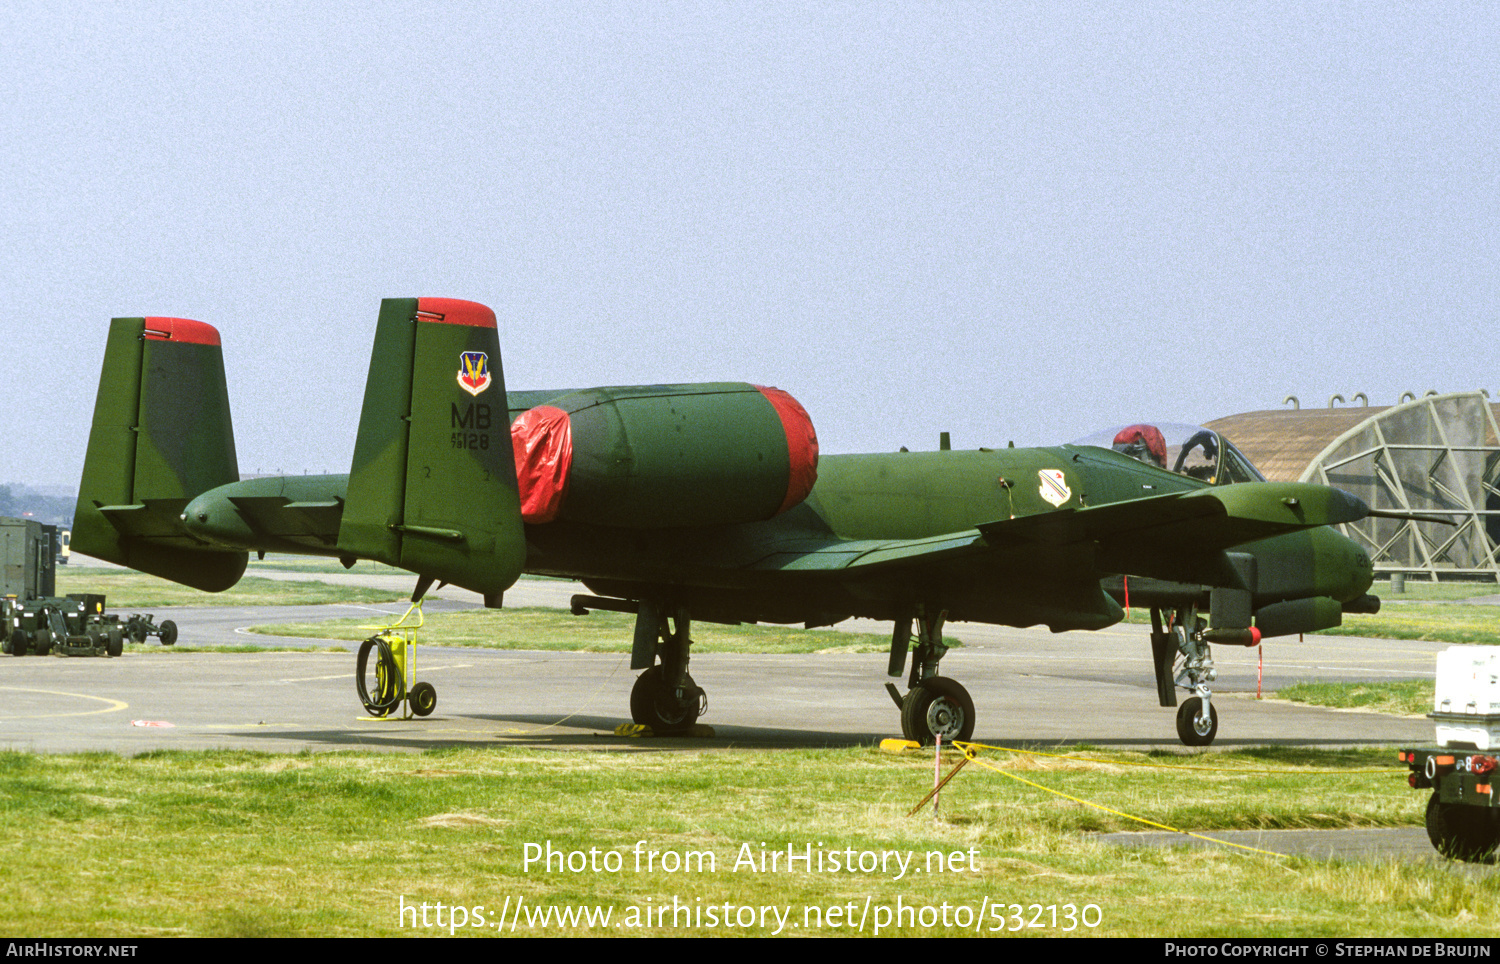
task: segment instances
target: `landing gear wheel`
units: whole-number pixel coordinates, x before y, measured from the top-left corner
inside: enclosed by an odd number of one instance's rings
[[[1495,814],[1487,808],[1441,803],[1438,793],[1434,792],[1427,805],[1425,817],[1426,828],[1431,843],[1444,857],[1471,862],[1487,861],[1493,857],[1500,842],[1500,825]]]
[[[409,698],[412,710],[416,716],[425,717],[431,714],[435,708],[437,699],[435,687],[430,683],[423,681],[414,685],[410,691]]]
[[[1182,743],[1188,746],[1206,746],[1211,745],[1217,733],[1218,721],[1217,709],[1210,703],[1208,720],[1203,722],[1198,720],[1203,700],[1199,697],[1191,697],[1182,703],[1178,711],[1176,719],[1177,732]]]
[[[632,689],[630,700],[631,715],[635,723],[649,726],[655,734],[678,734],[688,732],[696,722],[700,712],[699,693],[690,675],[684,677],[685,700],[681,700],[668,688],[662,666],[656,665],[643,672],[637,679]]]
[[[177,641],[178,631],[175,622],[171,620],[164,620],[160,627],[160,638],[162,646],[171,646]]]
[[[955,680],[944,677],[930,677],[909,691],[902,702],[901,720],[904,737],[924,745],[931,745],[937,736],[941,736],[944,742],[966,741],[972,738],[975,724],[975,709],[972,699],[964,687]]]

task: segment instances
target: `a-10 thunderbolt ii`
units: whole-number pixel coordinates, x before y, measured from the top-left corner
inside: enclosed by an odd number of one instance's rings
[[[480,304],[446,299],[388,299],[382,303],[350,474],[239,480],[218,331],[204,323],[172,318],[116,318],[111,326],[73,531],[73,549],[202,589],[224,590],[241,578],[250,552],[288,552],[382,561],[417,574],[415,599],[437,580],[474,590],[493,608],[522,572],[579,579],[593,595],[575,597],[575,608],[635,612],[631,716],[661,733],[681,732],[696,722],[706,697],[689,673],[690,621],[831,624],[856,616],[894,623],[887,674],[908,677],[905,694],[887,681],[908,739],[969,739],[976,723],[972,698],[954,678],[940,674],[945,620],[1097,631],[1122,620],[1122,600],[1152,609],[1151,643],[1160,703],[1175,706],[1178,685],[1192,692],[1177,711],[1178,734],[1189,745],[1208,745],[1217,731],[1210,644],[1239,644],[1336,626],[1343,612],[1376,610],[1369,556],[1329,526],[1361,519],[1372,511],[1351,495],[1321,485],[1269,483],[1222,436],[1200,429],[1164,433],[1147,424],[1105,434],[1093,445],[819,456],[812,423],[791,395],[741,382],[506,393],[494,313]]]

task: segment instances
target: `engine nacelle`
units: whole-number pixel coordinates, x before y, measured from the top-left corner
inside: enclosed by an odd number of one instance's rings
[[[768,519],[802,502],[816,482],[817,440],[811,421],[800,404],[785,392],[741,382],[595,388],[566,393],[524,412],[511,425],[524,521],[534,524],[560,519],[626,529],[727,525]]]
[[[1302,599],[1290,600],[1262,607],[1255,614],[1255,624],[1264,638],[1314,632],[1339,626],[1342,621],[1342,606],[1337,600],[1327,597],[1313,597]]]

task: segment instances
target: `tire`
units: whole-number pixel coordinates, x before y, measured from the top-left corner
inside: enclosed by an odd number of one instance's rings
[[[120,657],[123,652],[123,634],[118,628],[109,629],[106,635],[106,651],[109,657]]]
[[[661,735],[681,734],[690,731],[700,715],[701,695],[690,675],[685,676],[683,685],[688,694],[685,703],[677,699],[675,694],[667,690],[664,671],[659,664],[648,669],[638,677],[632,689],[630,700],[631,715],[635,723],[649,726],[654,733]]]
[[[178,637],[178,631],[175,622],[171,620],[164,620],[160,627],[160,638],[162,646],[170,646],[174,644]]]
[[[12,632],[10,637],[11,643],[11,653],[15,656],[22,656],[26,655],[29,647],[29,636],[26,630],[18,628]]]
[[[940,733],[944,742],[966,741],[972,738],[975,725],[975,709],[972,699],[964,687],[955,680],[944,677],[931,677],[909,691],[902,703],[901,720],[904,737],[925,746],[933,744]]]
[[[411,688],[409,695],[410,704],[414,714],[419,717],[425,717],[431,714],[435,708],[437,700],[435,688],[432,684],[424,681],[416,684]]]
[[[1178,711],[1176,721],[1178,736],[1182,743],[1188,746],[1210,746],[1217,734],[1218,716],[1216,708],[1210,703],[1210,716],[1206,726],[1200,726],[1196,721],[1202,705],[1202,698],[1192,697],[1182,703]]]
[[[1473,862],[1491,861],[1500,843],[1500,817],[1488,808],[1442,803],[1438,793],[1434,791],[1427,804],[1425,822],[1429,839],[1438,852],[1451,859]]]
[[[147,632],[138,622],[132,622],[127,627],[129,635],[133,642],[139,644],[143,643],[147,637]]]

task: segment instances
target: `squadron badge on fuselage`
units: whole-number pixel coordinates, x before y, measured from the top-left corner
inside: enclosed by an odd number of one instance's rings
[[[1040,483],[1038,492],[1042,498],[1055,507],[1059,507],[1071,497],[1071,491],[1066,482],[1064,473],[1060,470],[1038,470]]]

